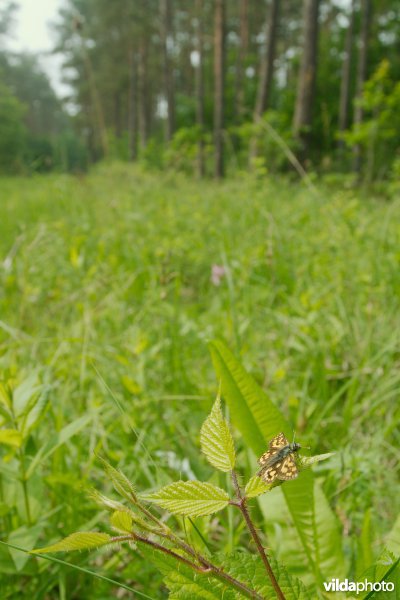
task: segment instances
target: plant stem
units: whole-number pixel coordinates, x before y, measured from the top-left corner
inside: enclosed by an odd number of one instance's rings
[[[161,545],[147,538],[141,536],[134,533],[131,539],[148,545],[166,554],[183,563],[197,572],[205,574],[208,573],[221,581],[228,584],[249,598],[257,600],[264,600],[263,597],[253,590],[227,573],[222,570],[222,568],[216,566],[203,557],[201,557],[191,548],[191,553],[199,560],[200,565],[195,564],[184,557],[176,553],[172,550]]]
[[[257,548],[259,554],[264,565],[270,580],[279,600],[285,600],[285,597],[274,574],[263,546],[247,508],[246,497],[243,497],[241,491],[238,481],[237,475],[235,471],[231,472],[234,489],[239,502],[234,504],[238,507],[241,512]]]
[[[139,501],[136,506],[149,518],[160,527],[160,531],[154,531],[155,534],[174,543],[190,556],[194,559],[198,561],[199,565],[193,562],[158,543],[141,536],[135,533],[132,534],[132,538],[139,542],[149,545],[163,552],[184,563],[191,568],[201,573],[209,573],[221,581],[227,583],[239,591],[247,597],[257,600],[263,600],[262,596],[224,571],[221,567],[216,566],[198,552],[188,544],[182,540],[171,530],[140,503]]]
[[[21,446],[18,450],[19,470],[20,475],[20,479],[22,487],[27,520],[28,525],[32,524],[31,514],[27,481],[25,463],[24,446],[22,449]],[[12,405],[11,412],[11,418],[13,425],[14,429],[19,430],[17,421],[14,413],[14,409]]]
[[[134,533],[132,538],[136,541],[143,543],[152,547],[167,554],[175,559],[200,572],[206,572],[210,569],[205,569],[199,566],[180,555],[168,548],[149,539]]]
[[[25,459],[24,455],[23,450],[19,449],[19,462],[20,478],[23,490],[23,494],[28,526],[29,524],[30,526],[32,522],[30,506],[28,489],[27,482],[25,464]]]

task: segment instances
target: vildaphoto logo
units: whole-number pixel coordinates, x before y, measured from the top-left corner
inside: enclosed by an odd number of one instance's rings
[[[338,579],[332,579],[331,581],[323,583],[326,592],[333,592],[346,591],[354,592],[357,594],[367,591],[372,591],[376,592],[385,591],[389,592],[394,591],[394,583],[382,581],[380,582],[371,582],[367,580],[356,582],[346,579],[342,581]]]

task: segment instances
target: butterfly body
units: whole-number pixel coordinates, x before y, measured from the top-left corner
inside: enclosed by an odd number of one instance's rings
[[[295,479],[298,475],[298,470],[294,455],[301,447],[299,443],[289,443],[284,433],[280,433],[270,441],[268,451],[263,454],[258,461],[261,468],[258,474],[266,483],[272,483],[277,480],[288,480]]]

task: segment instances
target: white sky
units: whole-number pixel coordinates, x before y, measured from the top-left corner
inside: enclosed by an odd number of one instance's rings
[[[8,45],[9,49],[15,51],[48,52],[52,50],[54,43],[54,38],[51,31],[50,22],[56,20],[58,12],[63,3],[63,0],[15,0],[18,7],[15,15],[16,21],[13,31],[13,36]],[[60,63],[60,56],[43,56],[41,59],[41,64],[48,74],[56,91],[61,94],[68,92],[61,82]]]

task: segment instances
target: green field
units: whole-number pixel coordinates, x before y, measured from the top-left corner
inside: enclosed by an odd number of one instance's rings
[[[12,423],[1,410],[3,430],[25,429],[23,436],[0,433],[4,469],[0,477],[0,507],[1,539],[27,549],[45,545],[78,530],[102,530],[105,517],[85,493],[91,486],[114,495],[95,455],[96,451],[120,467],[141,491],[151,490],[178,479],[216,477],[199,450],[199,431],[219,389],[207,343],[221,338],[289,420],[298,440],[311,447],[312,455],[335,451],[335,456],[314,470],[339,524],[347,572],[354,579],[373,563],[386,545],[395,550],[395,540],[386,540],[400,510],[398,476],[400,402],[400,201],[375,198],[350,189],[326,188],[311,190],[299,183],[241,177],[221,183],[192,181],[173,173],[153,174],[119,164],[104,166],[81,178],[57,175],[0,180],[1,213],[0,236],[0,366],[3,381],[17,388],[16,403],[23,407],[37,399],[36,412],[27,426],[15,405]],[[4,584],[1,598],[113,598],[116,587],[76,570],[0,546],[0,578]],[[119,550],[64,555],[60,558],[123,582],[155,599],[168,596],[158,568],[127,547]],[[272,493],[270,519],[253,503],[258,527],[268,532],[271,551],[309,586],[314,584],[300,560],[300,546],[291,525],[287,526]],[[231,509],[213,518],[201,518],[198,526],[209,540],[210,552],[252,546]],[[254,458],[235,429],[240,471],[248,477],[254,472]],[[218,286],[211,279],[213,264],[223,266]]]

